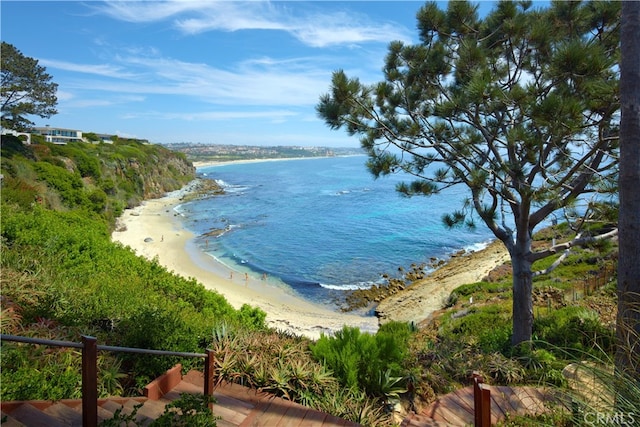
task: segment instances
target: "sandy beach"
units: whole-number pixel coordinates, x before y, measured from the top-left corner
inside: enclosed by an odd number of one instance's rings
[[[376,332],[379,322],[377,317],[341,313],[303,299],[261,277],[254,277],[235,272],[202,252],[195,245],[196,236],[183,228],[174,208],[182,203],[183,197],[190,191],[188,187],[159,199],[145,201],[141,206],[124,211],[112,236],[113,240],[131,248],[139,255],[151,259],[157,258],[159,263],[171,271],[184,277],[195,279],[209,289],[219,292],[237,309],[246,303],[266,311],[268,326],[316,339],[323,333],[331,333],[340,329],[345,325],[357,327],[364,331]],[[456,286],[481,280],[493,268],[508,259],[508,254],[501,245],[496,243],[481,251],[468,255],[454,258],[426,278],[382,302],[378,307],[379,316],[382,323],[392,320],[420,322],[442,307],[443,300]]]
[[[272,327],[316,339],[323,333],[331,333],[340,329],[345,325],[358,327],[364,331],[376,332],[378,325],[377,318],[335,312],[325,307],[308,302],[265,280],[261,277],[248,276],[235,272],[232,277],[231,272],[226,266],[219,264],[195,247],[194,239],[197,237],[182,227],[174,209],[177,205],[181,204],[185,191],[179,191],[162,198],[146,201],[140,206],[126,210],[118,220],[118,225],[112,235],[112,240],[130,247],[139,255],[151,260],[157,257],[159,263],[171,271],[184,277],[195,279],[209,289],[219,292],[236,308],[240,308],[244,303],[263,309],[267,314],[267,323]]]

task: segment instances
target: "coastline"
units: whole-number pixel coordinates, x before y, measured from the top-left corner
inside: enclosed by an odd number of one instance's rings
[[[206,288],[221,293],[236,310],[245,304],[260,308],[267,313],[266,323],[271,327],[318,340],[322,333],[330,334],[341,329],[345,325],[357,327],[364,331],[375,333],[378,328],[377,317],[335,312],[289,293],[284,289],[264,281],[259,277],[234,275],[231,279],[229,268],[207,256],[195,247],[194,240],[197,236],[182,227],[174,208],[182,203],[184,197],[193,187],[189,185],[183,189],[169,194],[163,198],[148,200],[133,209],[127,209],[118,220],[116,229],[112,234],[112,240],[130,248],[138,255],[150,260],[157,259],[159,263],[170,271],[186,278],[194,278]]]
[[[221,161],[198,161],[192,162],[193,166],[197,168],[197,169],[214,166],[221,166],[235,164],[244,164],[266,162],[286,161],[314,159],[331,158],[327,156],[316,156],[312,157],[298,157],[276,158],[252,159],[241,160]],[[351,154],[353,155],[348,155],[332,156],[335,157],[343,157],[364,156],[367,154]]]
[[[455,289],[464,284],[479,282],[495,268],[510,260],[509,254],[505,246],[499,240],[495,240],[483,249],[450,258],[447,262],[424,278],[415,282],[403,290],[386,298],[377,305],[376,312],[381,324],[394,320],[419,323],[430,318],[432,314],[443,308],[444,302]]]
[[[414,283],[402,291],[386,298],[378,304],[375,316],[338,312],[306,300],[260,277],[254,277],[231,271],[227,266],[202,252],[195,244],[197,236],[184,228],[175,208],[183,203],[196,189],[198,179],[182,189],[168,194],[161,198],[144,201],[140,206],[126,210],[117,222],[116,230],[112,234],[112,240],[130,248],[137,254],[150,260],[155,259],[168,270],[187,278],[194,278],[206,288],[222,294],[233,307],[238,308],[245,304],[260,308],[267,313],[266,323],[271,327],[317,340],[322,334],[330,334],[339,330],[345,325],[357,327],[366,332],[375,332],[381,324],[394,320],[420,323],[442,308],[443,302],[455,288],[463,284],[479,281],[497,266],[509,260],[508,254],[501,242],[495,241],[484,249],[452,258],[425,278]],[[255,161],[269,161],[262,158]],[[202,164],[197,167],[206,167]]]

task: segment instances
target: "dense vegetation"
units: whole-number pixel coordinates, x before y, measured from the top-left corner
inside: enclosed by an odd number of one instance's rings
[[[210,348],[216,353],[216,377],[256,387],[366,425],[392,425],[392,407],[400,401],[406,409],[417,409],[439,395],[468,384],[472,371],[480,371],[490,383],[503,384],[549,384],[565,388],[568,383],[561,370],[572,361],[590,360],[608,367],[613,349],[616,244],[577,248],[553,274],[536,277],[534,284],[536,319],[534,326],[535,341],[528,345],[511,348],[511,279],[509,266],[495,271],[485,281],[461,286],[443,303],[449,307],[431,321],[418,325],[389,323],[372,336],[350,327],[315,341],[265,328],[265,313],[247,306],[235,311],[221,295],[207,290],[196,281],[176,276],[154,261],[148,261],[109,239],[117,216],[128,206],[177,188],[194,178],[194,170],[181,154],[133,141],[118,140],[112,145],[71,144],[63,147],[41,143],[27,147],[14,138],[2,139],[2,333],[76,341],[84,334],[97,336],[101,344],[195,352]],[[2,342],[1,398],[5,400],[79,398],[80,356],[70,349],[58,349]],[[178,359],[101,353],[99,360],[100,395],[135,394],[151,379],[176,363]],[[551,239],[570,236],[572,230],[561,227],[536,235],[536,244],[548,244]],[[558,412],[551,421],[566,424],[575,413]],[[196,360],[179,360],[187,369],[199,367]],[[586,280],[599,279],[600,288],[585,287]],[[540,261],[539,269],[552,262],[553,258]]]
[[[220,294],[205,290],[199,283],[171,274],[155,262],[149,262],[135,255],[130,249],[111,242],[110,235],[115,219],[125,207],[134,205],[143,199],[178,189],[194,178],[194,169],[183,157],[160,147],[122,141],[112,145],[71,144],[59,146],[42,143],[26,147],[13,138],[2,138],[2,333],[62,338],[78,341],[81,334],[97,335],[101,343],[134,347],[167,349],[194,352],[202,349],[215,323],[222,320],[252,328],[263,327],[264,313],[248,308],[236,312]],[[3,343],[2,395],[4,399],[76,397],[79,371],[72,369],[65,370],[67,377],[56,372],[52,361],[67,360],[77,365],[77,358],[69,351],[38,350],[35,354],[27,348]],[[104,393],[112,393],[128,385],[117,382],[120,377],[117,367],[132,369],[145,381],[175,362],[170,360],[115,359],[105,355],[103,375],[113,376],[104,382]],[[34,370],[32,363],[44,363],[43,369]]]

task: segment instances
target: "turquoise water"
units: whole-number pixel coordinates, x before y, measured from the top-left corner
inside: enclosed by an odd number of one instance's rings
[[[238,273],[280,282],[304,298],[320,303],[333,304],[346,290],[367,287],[382,280],[382,273],[398,277],[398,267],[410,268],[411,264],[429,263],[432,258],[442,259],[461,249],[480,248],[494,237],[487,229],[480,227],[473,232],[463,229],[448,230],[442,224],[441,215],[460,207],[465,195],[464,188],[450,189],[438,196],[406,198],[395,191],[396,184],[408,178],[397,176],[374,179],[365,166],[366,156],[345,157],[227,164],[197,169],[200,176],[215,180],[224,187],[226,194],[184,204],[178,208],[185,226],[199,236],[196,243],[199,249]],[[226,230],[218,237],[202,236],[213,229]]]

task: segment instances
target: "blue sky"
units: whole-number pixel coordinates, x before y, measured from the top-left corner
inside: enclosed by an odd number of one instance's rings
[[[393,40],[418,42],[415,14],[424,3],[419,1],[221,1],[207,0],[165,1],[20,1],[2,0],[0,4],[2,40],[13,45],[26,56],[37,59],[58,84],[58,114],[49,119],[30,117],[39,126],[48,125],[150,140],[155,143],[187,142],[249,145],[359,146],[357,138],[349,138],[344,131],[332,131],[316,116],[315,107],[320,95],[328,90],[332,72],[341,69],[367,83],[379,81],[388,43]]]

